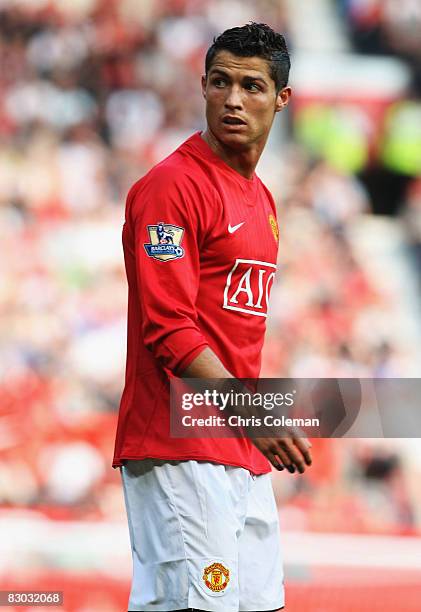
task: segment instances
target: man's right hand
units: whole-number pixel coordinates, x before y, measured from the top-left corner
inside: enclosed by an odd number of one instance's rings
[[[249,438],[254,445],[262,452],[276,469],[281,470],[285,467],[293,474],[297,468],[299,473],[304,473],[305,469],[312,464],[312,458],[310,449],[312,445],[306,437],[294,435],[294,430],[288,429],[291,435],[284,437],[255,437],[250,435]],[[205,379],[227,379],[228,388],[231,389],[235,383],[232,376],[225,368],[219,359],[210,348],[205,348],[193,361],[181,375],[183,377]],[[250,416],[246,414],[243,416]]]
[[[304,437],[288,437],[278,438],[265,437],[261,438],[250,438],[251,442],[257,447],[276,469],[281,470],[285,467],[293,474],[297,468],[299,473],[304,473],[307,467],[312,465],[312,457],[310,449],[312,445],[308,439]]]

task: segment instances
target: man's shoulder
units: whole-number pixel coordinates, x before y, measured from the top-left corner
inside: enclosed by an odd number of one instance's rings
[[[152,183],[158,187],[165,185],[176,183],[183,183],[188,176],[194,175],[195,166],[194,161],[184,154],[182,149],[180,148],[155,165],[139,180],[134,184],[140,187]]]
[[[189,157],[184,155],[180,148],[173,152],[173,153],[150,169],[149,173],[143,178],[148,182],[152,182],[160,186],[165,184],[166,186],[175,184],[182,185],[190,177],[195,177],[195,165]]]
[[[128,195],[133,197],[144,190],[153,191],[159,193],[167,193],[175,190],[180,193],[189,192],[193,194],[202,194],[208,190],[213,190],[212,183],[209,176],[193,148],[189,146],[191,140],[190,138],[167,157],[150,169],[146,174],[133,184]]]

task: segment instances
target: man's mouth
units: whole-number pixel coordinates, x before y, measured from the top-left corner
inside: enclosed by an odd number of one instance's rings
[[[226,115],[228,116],[224,116],[222,120],[224,124],[231,125],[246,125],[246,122],[239,118],[240,117]]]

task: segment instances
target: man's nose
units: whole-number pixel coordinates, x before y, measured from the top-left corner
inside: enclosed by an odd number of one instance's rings
[[[225,106],[230,109],[241,109],[243,105],[242,100],[241,91],[240,87],[234,86],[230,88],[229,92],[225,101]]]

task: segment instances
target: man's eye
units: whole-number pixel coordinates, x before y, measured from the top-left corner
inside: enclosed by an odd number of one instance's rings
[[[215,86],[218,87],[224,87],[226,83],[226,81],[225,80],[221,78],[217,78],[212,81]]]
[[[257,84],[253,83],[247,83],[245,87],[250,91],[255,92],[260,91],[260,87]]]

